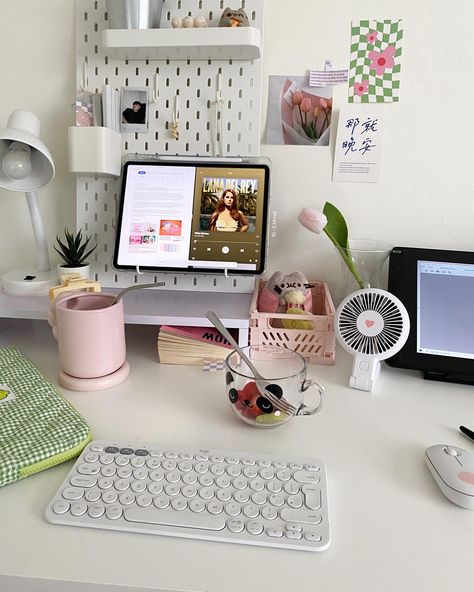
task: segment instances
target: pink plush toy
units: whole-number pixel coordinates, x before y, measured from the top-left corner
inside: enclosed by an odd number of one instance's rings
[[[312,312],[312,298],[311,287],[305,275],[301,272],[293,272],[285,275],[281,272],[275,272],[266,283],[261,292],[258,302],[258,312],[269,312],[286,313],[289,308],[298,308],[307,312]]]

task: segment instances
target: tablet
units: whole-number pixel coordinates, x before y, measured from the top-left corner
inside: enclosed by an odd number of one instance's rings
[[[114,266],[119,269],[141,269],[156,272],[164,271],[185,272],[225,273],[245,275],[263,274],[265,263],[270,170],[268,164],[244,162],[207,162],[166,158],[155,161],[129,161],[124,164],[117,232],[114,253]]]
[[[386,363],[392,366],[419,370],[424,373],[425,378],[474,384],[474,252],[395,247],[390,256],[388,289],[404,303],[410,316],[411,326],[409,337],[404,347]]]

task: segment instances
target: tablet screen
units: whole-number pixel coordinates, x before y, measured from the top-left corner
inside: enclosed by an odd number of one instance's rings
[[[386,362],[391,366],[421,370],[427,378],[460,382],[474,383],[474,252],[404,247],[395,247],[390,255],[389,278],[389,291],[397,295],[407,308],[411,323],[408,340],[402,349]]]
[[[155,271],[203,271],[207,273],[224,272],[249,275],[261,274],[264,269],[269,183],[269,167],[264,164],[233,164],[168,161],[158,162],[144,162],[130,161],[124,167],[118,227],[114,256],[114,267],[127,269],[138,267]]]

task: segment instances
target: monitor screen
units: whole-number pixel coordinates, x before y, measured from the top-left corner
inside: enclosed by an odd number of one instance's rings
[[[228,272],[234,274],[256,275],[263,273],[265,260],[267,214],[269,195],[269,167],[265,164],[204,163],[175,161],[128,161],[124,167],[118,225],[114,256],[114,266],[120,269],[133,269],[138,267],[155,271],[203,271],[210,273]]]
[[[417,266],[417,353],[474,359],[474,328],[472,321],[474,314],[474,264],[419,260]]]
[[[394,356],[386,361],[389,365],[423,371],[426,378],[474,383],[474,252],[405,247],[395,247],[390,255],[389,274],[389,291],[396,295],[406,306],[411,322],[410,334],[404,347]]]

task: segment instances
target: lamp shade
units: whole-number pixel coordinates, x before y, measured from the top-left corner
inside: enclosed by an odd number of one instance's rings
[[[4,162],[5,157],[8,153],[13,142],[19,142],[28,146],[31,150],[31,171],[22,179],[13,178],[7,174],[0,165],[0,187],[6,188],[13,191],[26,192],[36,191],[48,185],[53,179],[55,175],[55,168],[51,154],[39,137],[40,129],[40,121],[33,113],[22,110],[16,110],[9,116],[6,129],[0,131],[0,163]]]

